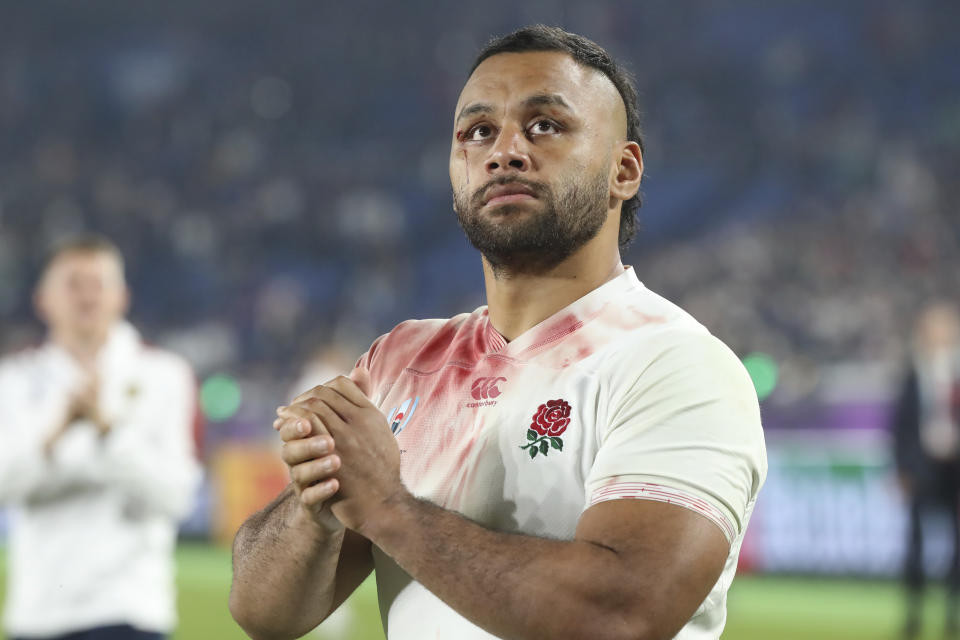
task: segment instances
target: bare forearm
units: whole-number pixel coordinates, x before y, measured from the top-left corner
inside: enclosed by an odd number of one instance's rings
[[[234,574],[230,598],[230,610],[237,622],[256,640],[295,638],[307,633],[327,615],[333,603],[336,570],[344,531],[328,532],[314,524],[307,515],[302,513],[292,491],[288,488],[277,500],[247,521],[240,529],[234,542],[233,555]]]
[[[630,608],[625,600],[631,592],[627,587],[634,577],[625,575],[624,565],[613,550],[589,542],[552,540],[491,531],[456,514],[422,501],[410,499],[400,501],[392,507],[390,517],[381,519],[385,524],[364,533],[413,577],[462,615],[498,637],[522,640],[559,638],[645,638],[644,631],[636,620],[629,620],[622,613]]]

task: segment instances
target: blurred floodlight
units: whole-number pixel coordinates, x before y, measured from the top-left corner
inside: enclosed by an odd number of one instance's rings
[[[234,416],[239,408],[242,400],[242,393],[239,385],[235,379],[225,374],[215,374],[206,379],[203,383],[201,389],[201,407],[206,418],[212,421],[218,422],[226,420]]]
[[[772,357],[763,353],[752,353],[743,358],[743,363],[749,374],[754,384],[759,400],[762,401],[768,397],[773,391],[777,384],[779,369],[777,364]]]

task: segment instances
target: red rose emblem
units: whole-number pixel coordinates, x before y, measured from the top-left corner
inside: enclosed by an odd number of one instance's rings
[[[547,456],[551,449],[561,452],[563,451],[563,441],[560,436],[564,433],[571,421],[571,406],[564,400],[559,399],[548,401],[538,407],[531,424],[526,433],[527,443],[519,448],[528,452],[531,459],[535,459],[538,455]]]
[[[534,417],[530,428],[537,432],[541,436],[560,436],[566,429],[570,422],[571,407],[566,401],[560,399],[556,400],[552,400],[540,405]]]

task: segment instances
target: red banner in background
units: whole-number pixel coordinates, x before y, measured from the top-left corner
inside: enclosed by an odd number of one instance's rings
[[[288,469],[282,462],[276,449],[268,446],[236,443],[224,445],[218,448],[212,458],[210,469],[216,497],[211,536],[215,541],[230,544],[238,528],[248,517],[268,504],[285,488],[289,481]]]

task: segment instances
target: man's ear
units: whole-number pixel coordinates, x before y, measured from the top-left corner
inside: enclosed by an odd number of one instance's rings
[[[619,155],[614,158],[614,174],[611,179],[610,192],[612,197],[622,201],[628,200],[638,193],[643,173],[643,164],[642,153],[638,144],[632,141],[619,142]]]

